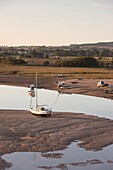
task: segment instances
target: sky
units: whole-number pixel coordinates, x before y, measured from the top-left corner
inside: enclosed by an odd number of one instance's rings
[[[5,46],[36,45],[57,46],[75,44],[89,43],[104,42],[108,42],[113,41],[113,0],[0,0],[0,46]]]

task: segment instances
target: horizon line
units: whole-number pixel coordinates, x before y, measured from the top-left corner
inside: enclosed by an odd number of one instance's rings
[[[113,41],[113,40],[109,41],[101,41],[93,42],[89,42],[75,43],[65,44],[59,45],[61,44],[57,45],[53,45],[41,44],[40,45],[36,44],[29,44],[29,45],[27,44],[17,45],[18,44],[14,45],[15,44],[9,45],[0,45],[0,47],[15,47],[28,46],[41,46],[52,47],[50,46],[55,47],[68,46],[73,45],[77,45],[90,44],[104,43],[112,43]]]

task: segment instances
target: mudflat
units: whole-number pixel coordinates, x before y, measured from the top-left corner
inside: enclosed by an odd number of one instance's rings
[[[55,151],[57,150],[66,148],[72,141],[79,141],[78,145],[81,147],[85,148],[87,150],[101,150],[102,148],[111,144],[113,144],[113,120],[111,120],[104,118],[100,118],[97,116],[92,116],[84,114],[78,113],[57,113],[53,112],[51,117],[44,117],[36,116],[32,115],[29,111],[24,111],[4,110],[0,110],[0,121],[1,119],[0,128],[0,155],[2,155],[6,153],[17,152],[22,152],[35,151],[40,152]]]

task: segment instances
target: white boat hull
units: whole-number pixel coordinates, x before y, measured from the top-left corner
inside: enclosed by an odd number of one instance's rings
[[[42,110],[39,108],[31,108],[30,110],[32,114],[39,115],[45,116],[43,115],[47,116],[51,116],[51,110],[47,109],[49,110]]]

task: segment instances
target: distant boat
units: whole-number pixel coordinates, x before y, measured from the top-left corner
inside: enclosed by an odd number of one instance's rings
[[[66,81],[58,81],[58,87],[60,88],[64,88],[71,89],[71,86],[70,85],[66,85],[65,82]]]
[[[61,86],[65,85],[65,81],[58,81],[58,87],[63,87]]]
[[[64,74],[63,71],[64,66],[63,65],[63,59],[62,62],[61,73],[56,75],[58,76],[56,77],[68,77],[70,75],[68,74]]]
[[[101,81],[97,83],[97,87],[104,87],[109,85],[103,82],[105,81]]]
[[[48,116],[48,117],[51,116],[52,111],[53,110],[49,109],[48,105],[38,105],[38,96],[37,81],[37,72],[36,74],[36,95],[35,92],[35,88],[33,84],[30,86],[30,91],[28,91],[28,93],[31,97],[30,108],[31,113],[35,115]],[[32,103],[32,98],[34,98],[35,96],[35,107],[33,108],[31,107]]]
[[[57,74],[57,77],[66,77],[70,75],[61,74]]]
[[[63,85],[59,87],[62,88],[71,89],[71,86],[69,85]]]

